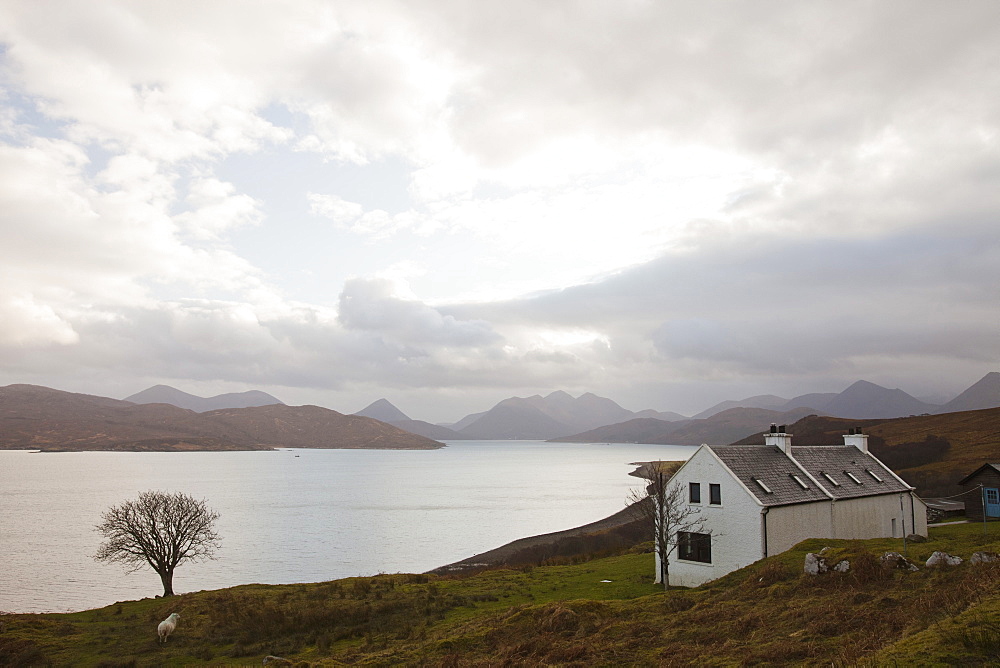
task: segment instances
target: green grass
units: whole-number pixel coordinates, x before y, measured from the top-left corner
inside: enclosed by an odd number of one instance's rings
[[[994,565],[923,569],[915,573],[884,570],[877,558],[885,550],[902,551],[901,540],[880,539],[868,541],[811,540],[699,588],[664,591],[652,583],[653,555],[639,552],[579,564],[489,571],[472,576],[385,575],[305,585],[254,585],[131,602],[73,614],[3,615],[0,633],[0,666],[56,665],[61,666],[257,665],[269,653],[310,665],[706,665],[983,665],[1000,649],[1000,567]],[[935,549],[968,558],[976,550],[1000,551],[1000,524],[990,525],[984,539],[981,525],[963,524],[932,528],[929,542],[907,545],[908,556],[920,565]],[[827,546],[832,560],[850,559],[851,572],[813,577],[801,574],[804,554]],[[174,610],[182,614],[178,630],[165,647],[157,644],[155,625]]]

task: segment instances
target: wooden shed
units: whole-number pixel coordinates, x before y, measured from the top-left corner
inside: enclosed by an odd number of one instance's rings
[[[985,512],[986,519],[1000,519],[1000,463],[986,463],[958,482],[965,491],[980,490],[980,494],[968,494],[964,496],[966,512],[966,516],[969,521],[983,521]]]

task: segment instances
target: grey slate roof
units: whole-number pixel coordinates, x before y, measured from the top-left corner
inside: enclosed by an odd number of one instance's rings
[[[779,447],[762,445],[738,446],[708,446],[713,452],[764,506],[776,506],[834,499],[856,498],[910,490],[876,459],[853,446],[792,446],[792,458],[785,455]],[[805,483],[805,489],[795,481],[793,474]],[[824,474],[828,475],[840,485],[833,484]],[[846,472],[851,473],[859,482],[852,480]],[[872,471],[881,481],[867,472]],[[767,488],[768,492],[759,484],[758,480]]]
[[[751,492],[764,506],[774,506],[816,501],[829,501],[829,496],[805,475],[803,471],[776,446],[751,445],[749,446],[708,446],[712,451]],[[805,490],[791,477],[794,473],[809,487]],[[766,492],[754,479],[761,481],[771,492]]]
[[[908,492],[910,487],[901,482],[896,476],[872,455],[861,452],[857,447],[844,445],[832,446],[792,446],[792,455],[802,467],[815,477],[832,496],[837,499],[855,498],[897,492]],[[834,484],[822,474],[828,475],[840,485]],[[847,475],[849,471],[860,483],[854,481]]]

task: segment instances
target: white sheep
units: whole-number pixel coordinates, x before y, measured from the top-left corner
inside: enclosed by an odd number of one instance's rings
[[[166,642],[169,636],[176,628],[179,617],[179,613],[171,613],[166,619],[159,623],[157,630],[159,638],[159,642]]]

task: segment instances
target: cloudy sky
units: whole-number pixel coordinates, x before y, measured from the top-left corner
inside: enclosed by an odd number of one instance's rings
[[[160,382],[200,395],[261,388],[289,403],[312,403],[351,413],[384,396],[417,420],[454,421],[509,396],[592,391],[629,407],[695,413],[725,398],[842,390],[858,378],[945,400],[1000,366],[1000,2],[653,2],[636,0],[523,2],[394,1],[0,1],[0,384],[29,383],[120,398]]]

